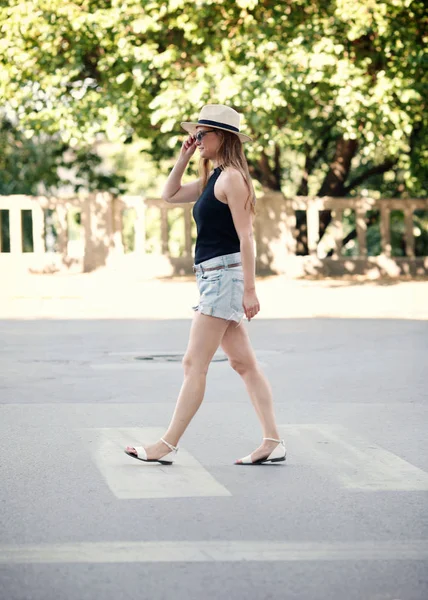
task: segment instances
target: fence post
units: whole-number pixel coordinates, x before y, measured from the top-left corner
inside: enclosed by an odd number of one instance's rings
[[[43,255],[45,251],[45,237],[44,214],[43,207],[39,204],[35,204],[32,210],[33,222],[33,234],[34,254]]]
[[[134,204],[134,206],[136,217],[134,225],[134,232],[135,236],[134,251],[139,254],[145,254],[146,228],[146,206],[144,200],[141,198],[137,198]]]
[[[317,199],[308,199],[307,214],[308,245],[309,254],[313,256],[317,254],[317,249],[319,238],[319,212],[317,203]]]
[[[84,230],[84,251],[83,266],[84,272],[89,272],[101,266],[104,266],[109,260],[112,243],[112,196],[107,192],[95,192],[85,197],[81,213]]]
[[[367,249],[366,234],[367,226],[365,218],[366,216],[366,210],[362,207],[357,205],[355,211],[356,219],[356,223],[357,237],[359,245],[359,255],[362,257],[367,257]]]
[[[340,257],[341,253],[343,237],[343,209],[337,209],[332,210],[332,234],[334,242],[333,254],[333,258],[336,259]]]
[[[391,255],[391,247],[390,224],[390,209],[382,204],[381,207],[380,229],[381,235],[381,246],[382,252],[385,256],[390,257]]]
[[[15,207],[11,207],[9,212],[10,226],[10,248],[11,254],[22,254],[22,212],[20,208]]]
[[[114,253],[121,256],[124,252],[124,247],[122,237],[122,202],[117,196],[113,196],[111,200],[111,228],[112,242]]]
[[[405,231],[405,238],[406,256],[410,258],[415,258],[415,241],[413,231],[413,206],[410,205],[404,209]]]
[[[68,224],[67,219],[68,209],[66,204],[61,203],[57,203],[55,207],[56,213],[57,229],[58,227],[57,235],[58,251],[62,256],[63,261],[67,258],[68,238]]]
[[[296,255],[296,215],[291,201],[287,199],[285,202],[285,208],[286,226],[285,230],[286,248],[287,254],[294,256]]]
[[[164,205],[160,207],[161,217],[161,242],[162,254],[169,257],[169,248],[168,239],[169,235],[168,228],[168,222],[167,209]]]

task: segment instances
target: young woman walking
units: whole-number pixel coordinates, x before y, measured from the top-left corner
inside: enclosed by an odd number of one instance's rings
[[[244,315],[249,321],[257,315],[260,309],[255,287],[255,262],[252,224],[255,202],[255,196],[242,144],[251,139],[239,131],[240,115],[232,108],[222,105],[206,105],[201,110],[198,122],[185,122],[180,125],[191,135],[183,143],[178,159],[167,180],[161,197],[169,203],[195,202],[193,213],[197,227],[194,269],[200,296],[191,327],[188,345],[183,361],[184,379],[170,424],[163,437],[153,445],[127,447],[125,451],[129,456],[147,462],[172,464],[176,455],[179,441],[200,406],[204,396],[208,367],[217,349],[221,346],[232,366],[242,377],[261,424],[263,443],[249,455],[234,462],[239,465],[265,464],[285,460],[286,452],[284,441],[279,438],[270,386],[258,364],[245,327],[241,323]],[[196,148],[200,155],[200,178],[192,183],[182,184],[181,179]]]

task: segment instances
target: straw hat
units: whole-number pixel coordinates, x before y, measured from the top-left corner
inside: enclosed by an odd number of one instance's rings
[[[239,124],[240,126],[240,114],[236,111],[228,106],[215,104],[210,104],[204,106],[200,112],[198,122],[182,122],[181,125],[185,131],[191,134],[195,133],[197,125],[209,126],[207,127],[228,131],[237,135],[242,142],[253,141],[250,137],[244,134],[240,133]]]

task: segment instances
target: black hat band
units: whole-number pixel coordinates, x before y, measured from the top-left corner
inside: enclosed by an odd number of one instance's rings
[[[215,121],[204,119],[200,119],[202,120],[198,120],[198,124],[206,124],[208,125],[220,127],[227,130],[234,132],[239,133],[239,129],[233,126],[223,123]]]

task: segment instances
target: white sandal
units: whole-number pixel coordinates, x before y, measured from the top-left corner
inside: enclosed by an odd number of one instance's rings
[[[125,453],[129,456],[145,462],[157,462],[161,464],[168,465],[174,464],[173,463],[178,450],[178,446],[176,447],[172,445],[162,438],[159,438],[163,443],[168,446],[171,451],[166,455],[159,459],[148,459],[146,449],[142,446],[136,446],[131,448],[137,453],[130,452],[125,449]]]
[[[270,463],[285,461],[286,459],[286,450],[284,440],[279,440],[272,438],[263,438],[263,440],[268,440],[273,441],[278,443],[277,447],[270,453],[267,457],[259,459],[253,462],[251,459],[251,454],[243,458],[236,461],[235,464],[240,465],[256,465]]]

